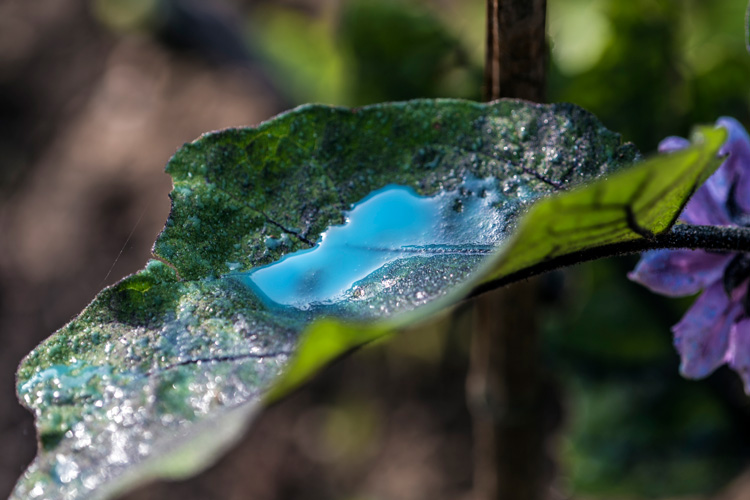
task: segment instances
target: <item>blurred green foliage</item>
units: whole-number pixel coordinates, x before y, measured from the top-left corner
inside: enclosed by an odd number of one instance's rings
[[[747,420],[747,405],[740,380],[726,369],[703,381],[684,380],[678,373],[679,360],[671,344],[670,326],[678,321],[691,299],[676,300],[654,295],[639,285],[627,281],[624,274],[635,265],[635,258],[596,262],[568,271],[566,298],[545,312],[543,324],[545,365],[562,383],[568,418],[561,445],[561,460],[565,488],[578,495],[585,494],[595,498],[658,498],[681,495],[710,494],[724,487],[747,463],[748,440],[743,429]]]
[[[551,100],[571,101],[593,111],[609,127],[622,133],[627,140],[633,141],[644,151],[653,151],[660,139],[668,135],[685,135],[694,123],[711,123],[720,115],[730,115],[745,123],[750,122],[750,59],[744,45],[744,2],[709,2],[674,0],[549,0],[549,20],[552,48],[552,63],[549,76],[549,96]]]
[[[477,97],[481,73],[477,69],[464,75],[463,83],[457,73],[467,70],[468,56],[457,38],[453,36],[437,18],[404,2],[392,0],[360,0],[347,3],[342,12],[337,38],[342,47],[346,47],[350,71],[350,98],[356,103],[366,103],[387,100],[402,100],[420,97],[443,97],[447,94],[453,97]],[[459,85],[451,85],[450,77]]]
[[[339,9],[321,9],[317,16],[269,3],[257,9],[249,21],[252,40],[263,52],[273,68],[279,84],[299,102],[317,102],[353,106],[423,97],[457,97],[478,100],[481,92],[482,69],[478,61],[482,59],[461,38],[456,28],[446,24],[437,12],[419,3],[394,0],[350,0],[342,2]],[[459,17],[464,19],[471,14],[470,10]]]

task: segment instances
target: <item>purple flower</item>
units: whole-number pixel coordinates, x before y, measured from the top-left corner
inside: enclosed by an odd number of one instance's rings
[[[681,358],[680,371],[684,377],[694,378],[705,377],[725,362],[743,378],[746,392],[750,395],[750,297],[747,292],[750,279],[750,253],[742,254],[696,250],[659,250],[645,253],[629,278],[646,286],[655,292],[670,296],[686,296],[704,290],[679,323],[673,326],[674,344]],[[750,138],[741,124],[734,119],[724,117],[717,120],[717,127],[725,127],[730,135],[719,154],[730,154],[722,165],[691,198],[680,217],[683,222],[697,225],[750,226]],[[685,148],[690,142],[678,137],[669,137],[660,143],[659,152],[668,152]]]

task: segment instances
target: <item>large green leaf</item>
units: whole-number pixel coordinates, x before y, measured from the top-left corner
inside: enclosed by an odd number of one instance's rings
[[[142,271],[103,291],[80,315],[29,354],[18,370],[18,396],[35,414],[41,451],[17,486],[13,498],[104,498],[151,477],[180,477],[197,471],[230,444],[266,401],[284,395],[331,360],[350,349],[418,322],[464,297],[480,283],[502,277],[570,251],[641,237],[667,229],[694,188],[716,167],[715,154],[724,139],[723,131],[705,131],[694,148],[614,174],[637,155],[588,113],[572,105],[539,105],[518,101],[501,101],[487,105],[455,100],[417,101],[356,109],[304,106],[257,127],[211,133],[180,149],[166,168],[174,179],[172,214],[154,247],[155,259]],[[449,251],[402,253],[362,279],[338,301],[309,308],[279,307],[261,299],[242,279],[243,273],[310,246],[330,225],[341,224],[352,204],[388,184],[404,185],[439,202],[441,212],[463,223],[447,233],[458,239]],[[477,250],[473,237],[497,250],[490,256]],[[539,198],[547,198],[520,221],[517,217]],[[603,180],[582,188],[574,188],[599,177]],[[460,207],[481,206],[477,213]]]

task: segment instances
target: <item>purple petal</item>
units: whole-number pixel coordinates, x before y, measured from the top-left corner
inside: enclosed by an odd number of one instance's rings
[[[687,205],[680,219],[693,224],[730,225],[731,221],[725,207],[732,184],[737,183],[735,196],[740,207],[745,211],[750,211],[750,139],[741,124],[732,118],[722,117],[717,122],[717,127],[725,127],[730,135],[718,153],[729,156],[709,179],[700,187]]]
[[[745,318],[734,324],[730,332],[730,345],[726,360],[731,368],[739,374],[743,381],[746,393],[750,395],[750,318]]]
[[[627,276],[632,280],[642,284],[655,292],[669,296],[682,296],[694,294],[714,283],[720,281],[725,267],[733,255],[711,253],[700,250],[657,250],[645,252],[635,269]]]
[[[731,184],[736,175],[725,162],[696,192],[686,206],[680,218],[687,223],[703,225],[730,225],[731,221],[725,206]],[[661,141],[658,148],[660,153],[668,153],[680,150],[690,146],[690,141],[684,138],[676,136],[670,136]],[[726,126],[721,119],[717,122],[717,126]]]
[[[717,190],[721,193],[722,189],[716,189],[716,183],[712,183],[713,176],[707,180],[705,184],[698,189],[687,204],[679,219],[690,224],[703,225],[713,225],[726,226],[732,224],[730,217],[725,206],[726,198],[726,192],[723,198],[716,194]]]
[[[720,150],[720,154],[729,154],[728,158],[720,168],[720,170],[724,169],[729,177],[729,186],[736,177],[738,183],[736,189],[735,195],[738,203],[746,212],[750,212],[750,138],[744,128],[735,118],[723,117],[718,120],[716,125],[726,128],[729,134],[729,137]]]
[[[700,296],[678,324],[672,328],[674,335],[674,343],[681,357],[680,373],[684,376],[690,378],[700,378],[706,376],[719,366],[725,362],[729,345],[729,335],[732,324],[742,309],[738,303],[730,302],[720,281],[711,286]]]
[[[661,141],[658,146],[658,151],[661,153],[667,153],[683,149],[690,145],[690,141],[684,138],[676,136],[669,136]]]
[[[720,150],[719,155],[730,155],[722,164],[696,192],[690,200],[681,216],[682,220],[691,224],[712,225],[731,225],[732,222],[726,208],[726,204],[732,184],[739,180],[735,194],[743,210],[750,211],[750,140],[741,124],[732,118],[722,117],[717,122],[717,127],[726,127],[729,133],[729,137]]]

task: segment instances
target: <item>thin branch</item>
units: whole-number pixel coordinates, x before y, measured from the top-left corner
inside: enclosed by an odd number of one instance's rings
[[[530,278],[534,276],[558,269],[597,259],[638,253],[650,250],[665,249],[685,249],[721,252],[750,252],[750,228],[736,226],[731,227],[706,226],[679,224],[667,231],[648,238],[643,237],[634,240],[595,247],[554,257],[538,264],[478,286],[468,296],[473,297],[499,287]]]

